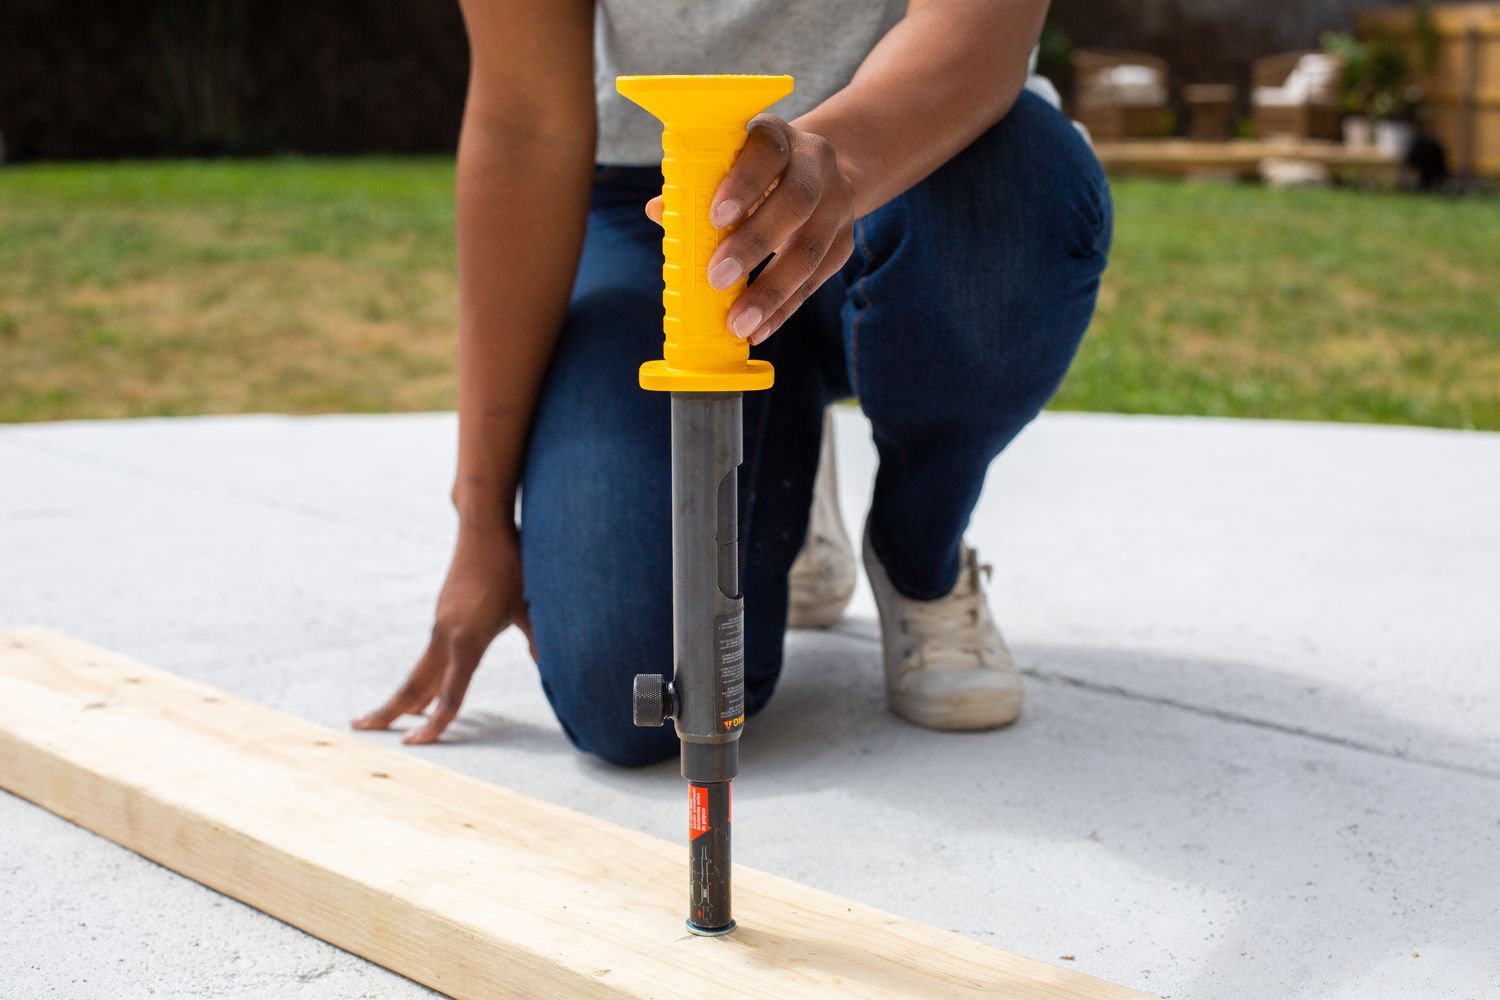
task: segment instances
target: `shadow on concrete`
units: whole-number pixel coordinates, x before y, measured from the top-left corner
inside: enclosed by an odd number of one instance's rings
[[[1445,904],[1443,889],[1428,889],[1421,876],[1473,866],[1472,880],[1459,873],[1457,886],[1492,885],[1479,858],[1496,845],[1495,817],[1474,803],[1500,801],[1500,772],[1404,756],[1398,748],[1297,727],[1164,694],[1161,677],[1193,670],[1199,689],[1207,672],[1239,691],[1254,691],[1256,707],[1287,705],[1314,696],[1333,721],[1342,715],[1379,719],[1381,731],[1455,740],[1385,714],[1360,696],[1252,663],[1125,651],[1105,673],[1109,651],[1051,646],[1017,647],[1017,659],[1028,676],[1028,710],[1012,728],[986,733],[936,733],[905,724],[884,706],[875,621],[853,618],[834,632],[793,634],[781,686],[768,708],[747,727],[742,758],[758,784],[791,794],[829,788],[909,814],[919,830],[941,815],[945,827],[1001,830],[1009,837],[1092,844],[1170,884],[1199,887],[1228,902],[1229,915],[1205,930],[1203,974],[1184,995],[1214,995],[1213,973],[1268,961],[1254,928],[1277,924],[1308,927],[1307,940],[1325,942],[1351,905],[1371,908],[1360,915],[1361,938],[1346,940],[1337,954],[1275,956],[1283,970],[1306,962],[1313,996],[1346,969],[1350,979],[1411,950],[1412,910]],[[1148,664],[1157,680],[1153,694],[1131,692],[1130,672]],[[1489,913],[1500,899],[1479,900],[1472,910]],[[1458,948],[1464,959],[1482,964],[1490,957]],[[1100,675],[1117,678],[1118,687],[1097,684]]]
[[[443,734],[442,744],[464,745],[487,744],[503,745],[506,749],[523,753],[537,753],[551,755],[577,753],[557,725],[542,725],[486,711],[465,711],[460,714]],[[419,728],[426,722],[421,716],[408,716],[394,723],[391,730],[402,734]]]

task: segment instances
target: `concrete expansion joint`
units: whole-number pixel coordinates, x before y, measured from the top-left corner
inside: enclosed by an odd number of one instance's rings
[[[1309,740],[1387,759],[1500,782],[1500,772],[1406,753],[1395,747],[1388,747],[1334,734],[1197,704],[1170,697],[1136,691],[1120,685],[1102,683],[1089,679],[1033,667],[1020,667],[1022,676],[1042,683],[1073,688],[1096,694],[1164,707],[1228,723]],[[872,645],[879,645],[879,638],[849,630],[833,629],[840,637]]]

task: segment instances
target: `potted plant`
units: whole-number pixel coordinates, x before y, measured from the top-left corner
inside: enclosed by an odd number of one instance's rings
[[[1411,119],[1421,101],[1421,91],[1414,85],[1408,60],[1399,46],[1388,38],[1377,36],[1364,41],[1346,33],[1329,33],[1322,38],[1322,48],[1341,59],[1340,97],[1347,116],[1343,122],[1345,143],[1352,146],[1373,146],[1395,157],[1404,155],[1414,133]]]

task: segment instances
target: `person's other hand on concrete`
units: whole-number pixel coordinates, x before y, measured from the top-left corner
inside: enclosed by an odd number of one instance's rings
[[[458,713],[474,673],[491,641],[513,624],[531,638],[531,629],[523,594],[518,534],[514,524],[499,518],[493,524],[463,523],[453,558],[438,601],[433,630],[428,645],[403,684],[381,708],[353,720],[354,729],[386,729],[404,714],[427,714],[427,722],[402,739],[407,744],[429,744],[439,738]]]

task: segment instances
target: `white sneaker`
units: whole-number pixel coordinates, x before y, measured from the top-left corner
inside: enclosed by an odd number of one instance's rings
[[[832,417],[827,415],[805,542],[789,572],[789,596],[788,627],[793,628],[824,628],[838,621],[852,597],[856,584],[855,557],[839,506]]]
[[[894,588],[872,546],[867,522],[863,544],[863,559],[879,611],[888,699],[893,711],[915,724],[942,730],[993,729],[1013,722],[1021,711],[1023,696],[1020,674],[991,615],[979,577],[988,577],[990,568],[979,564],[976,552],[965,543],[962,548],[960,574],[952,592],[931,602],[907,598]]]

